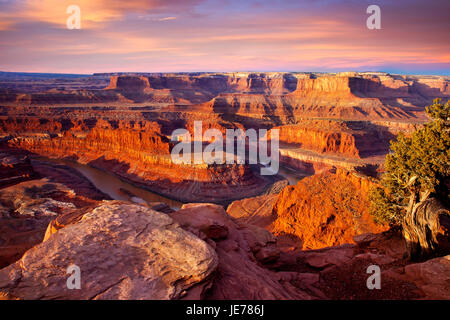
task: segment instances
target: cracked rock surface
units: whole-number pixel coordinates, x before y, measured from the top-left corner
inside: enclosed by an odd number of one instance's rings
[[[106,202],[83,216],[79,222],[68,226],[51,235],[49,239],[27,251],[20,260],[0,271],[0,291],[7,292],[10,298],[19,297],[23,299],[176,299],[182,297],[188,289],[202,282],[207,283],[210,275],[218,265],[217,255],[210,245],[183,229],[167,215],[138,205],[113,202]],[[66,283],[71,274],[66,273],[67,268],[73,264],[79,266],[81,273],[81,289],[68,289]]]

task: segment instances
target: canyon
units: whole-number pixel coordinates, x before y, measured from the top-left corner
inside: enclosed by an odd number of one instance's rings
[[[391,141],[400,133],[408,134],[427,121],[425,109],[436,98],[448,99],[450,95],[450,77],[347,72],[334,74],[316,73],[236,72],[232,73],[134,73],[36,77],[19,74],[0,73],[0,299],[359,299],[449,299],[450,252],[425,261],[408,261],[404,241],[399,230],[375,223],[368,211],[370,188],[377,185]],[[185,128],[193,137],[195,121],[202,121],[204,131],[213,127],[223,133],[228,129],[260,129],[279,130],[280,171],[274,176],[260,175],[261,164],[182,164],[172,162],[172,131]],[[67,265],[74,263],[83,269],[85,290],[69,290],[64,287]],[[371,263],[382,267],[383,286],[381,290],[367,290],[366,269]],[[89,168],[117,186],[112,192],[86,173]],[[440,230],[448,238],[448,231]]]
[[[173,163],[170,153],[173,145],[166,136],[162,136],[160,127],[157,123],[145,121],[141,122],[125,122],[121,121],[112,124],[107,121],[100,120],[91,128],[87,130],[85,124],[73,123],[67,124],[70,129],[65,130],[60,122],[53,123],[44,125],[57,129],[48,133],[33,133],[25,132],[28,127],[27,123],[19,127],[20,135],[8,140],[8,146],[17,149],[25,150],[32,153],[49,157],[69,159],[113,173],[120,177],[137,184],[142,185],[155,192],[182,201],[215,202],[219,203],[229,201],[235,198],[235,194],[244,194],[255,195],[264,191],[271,183],[270,179],[256,176],[248,166],[235,164],[209,165],[204,163],[192,165],[177,164]],[[5,121],[1,126],[11,133],[17,127],[17,123]]]

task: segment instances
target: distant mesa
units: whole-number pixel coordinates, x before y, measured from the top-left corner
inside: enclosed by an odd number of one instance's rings
[[[234,73],[172,73],[130,74],[96,74],[88,77],[58,78],[39,78],[32,84],[26,81],[16,82],[14,75],[0,77],[0,103],[18,105],[64,105],[117,103],[140,104],[164,104],[168,107],[182,108],[188,106],[192,110],[239,115],[249,114],[283,119],[303,117],[322,117],[356,119],[392,119],[413,118],[423,119],[423,107],[437,97],[448,98],[450,94],[449,77],[443,76],[426,76],[392,75],[380,72],[343,72],[335,74],[323,73],[236,72]]]

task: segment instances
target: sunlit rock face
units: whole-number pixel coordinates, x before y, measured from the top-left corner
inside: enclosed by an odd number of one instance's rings
[[[279,136],[280,142],[284,142],[298,147],[307,150],[313,151],[322,154],[337,155],[344,158],[361,158],[379,154],[385,154],[388,150],[389,141],[394,135],[387,128],[380,126],[376,126],[367,122],[346,122],[323,120],[306,120],[294,125],[286,125],[273,128],[273,130],[279,130]]]
[[[336,174],[326,173],[306,178],[301,181],[295,186],[288,186],[280,194],[277,201],[273,206],[273,215],[277,216],[271,227],[272,232],[280,235],[285,234],[297,237],[302,243],[303,249],[316,249],[348,243],[352,243],[355,235],[371,232],[374,233],[384,231],[387,227],[376,225],[368,212],[368,201],[367,197],[369,188],[372,183],[367,179],[355,176],[351,173],[340,170]]]

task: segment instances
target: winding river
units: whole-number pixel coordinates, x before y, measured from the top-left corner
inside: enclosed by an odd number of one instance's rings
[[[183,203],[160,195],[141,187],[136,186],[125,181],[112,174],[90,166],[73,161],[61,159],[51,159],[44,157],[39,157],[40,160],[65,165],[77,170],[79,172],[91,182],[95,187],[115,200],[122,200],[139,202],[139,198],[147,202],[164,202],[174,209],[179,209]],[[300,180],[305,177],[305,175],[293,169],[287,168],[289,167],[280,166],[278,174],[284,178],[287,179],[290,185],[295,185]],[[134,195],[137,198],[131,198],[130,194]]]
[[[85,177],[99,190],[108,195],[115,200],[122,200],[139,202],[134,199],[130,199],[130,197],[127,193],[132,194],[136,197],[148,202],[164,202],[174,209],[179,209],[183,203],[160,195],[141,187],[138,187],[123,180],[112,174],[90,166],[72,161],[61,159],[52,159],[39,157],[40,160],[65,165],[74,169],[81,173]]]

